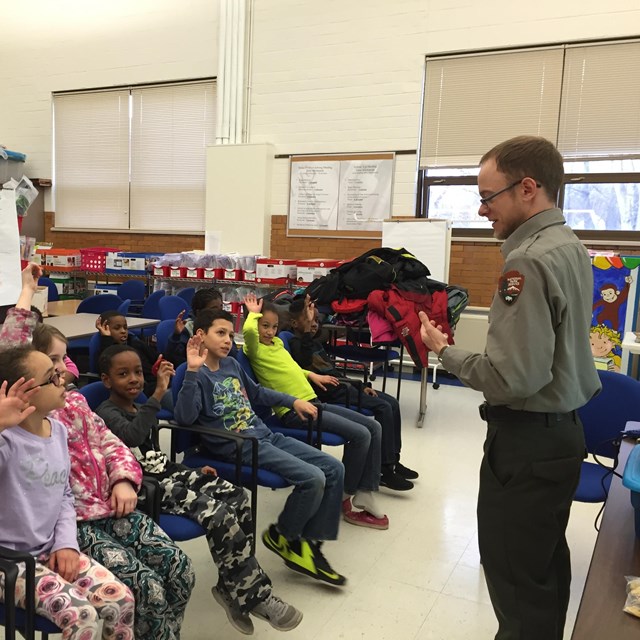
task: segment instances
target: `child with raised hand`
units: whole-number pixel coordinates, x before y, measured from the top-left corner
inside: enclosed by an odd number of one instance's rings
[[[187,370],[175,407],[175,417],[180,424],[189,425],[199,423],[211,429],[211,435],[202,436],[202,445],[217,453],[233,455],[233,449],[215,436],[216,430],[224,430],[255,437],[258,443],[258,461],[261,468],[269,469],[282,476],[294,486],[276,523],[272,524],[262,535],[263,544],[283,559],[287,567],[316,579],[338,586],[345,584],[346,579],[332,569],[322,552],[322,541],[337,539],[344,469],[340,461],[304,443],[271,431],[253,411],[251,403],[269,406],[285,406],[303,415],[317,415],[317,409],[306,401],[261,387],[248,378],[235,359],[227,357],[233,341],[233,317],[226,311],[205,310],[198,314],[194,324],[195,333],[187,345]],[[251,447],[245,446],[243,452],[244,464],[251,464]]]
[[[342,373],[336,368],[317,336],[319,327],[317,310],[308,296],[294,300],[289,307],[290,325],[294,335],[289,342],[291,356],[303,370],[308,370],[318,374],[332,376],[340,380],[340,387],[331,386],[317,387],[316,391],[320,401],[340,404],[345,402],[345,393],[349,405],[358,406],[370,410],[382,427],[382,442],[381,451],[382,463],[380,485],[395,490],[409,490],[413,488],[411,480],[418,479],[418,473],[400,463],[401,439],[401,415],[398,401],[393,396],[364,385],[359,381],[341,377]]]
[[[101,314],[96,321],[96,327],[101,335],[98,356],[107,348],[116,344],[126,344],[134,349],[138,354],[142,364],[144,379],[144,393],[149,397],[154,393],[156,386],[156,369],[164,359],[163,355],[159,355],[155,348],[151,347],[134,335],[129,333],[126,317],[117,311],[108,311]],[[165,391],[161,401],[162,408],[171,411],[173,407],[173,399],[170,391]]]
[[[212,287],[206,287],[195,292],[191,304],[191,313],[188,319],[184,320],[185,312],[179,313],[176,319],[173,333],[170,335],[166,350],[165,357],[173,363],[176,367],[185,362],[186,362],[186,348],[188,341],[193,336],[193,326],[195,317],[204,309],[219,310],[223,309],[223,299],[220,291]],[[235,344],[232,347],[231,355],[234,355],[236,349]]]
[[[91,411],[83,395],[70,387],[64,398],[63,406],[50,415],[67,429],[68,441],[67,445],[71,462],[70,481],[78,522],[78,543],[82,551],[108,568],[131,589],[135,597],[135,634],[137,638],[151,638],[162,640],[174,640],[179,637],[183,616],[195,579],[190,560],[180,549],[149,517],[135,510],[142,471],[131,451],[108,429],[100,417]],[[56,376],[63,376],[66,371],[65,361],[67,340],[54,326],[42,324],[35,327],[35,315],[30,311],[31,297],[36,288],[36,265],[30,265],[23,272],[23,287],[17,306],[8,312],[6,321],[0,330],[0,344],[17,339],[28,343],[33,336],[33,347],[52,361]]]
[[[374,495],[378,491],[381,471],[381,426],[375,419],[336,405],[322,404],[322,430],[340,435],[346,440],[343,457],[345,474],[342,510],[344,520],[355,525],[377,529],[388,529],[389,521],[378,505]],[[334,376],[324,375],[301,369],[284,347],[282,340],[276,336],[279,320],[277,312],[270,304],[256,298],[254,294],[245,296],[245,304],[249,312],[243,326],[244,350],[260,383],[266,387],[313,402],[318,402],[317,395],[310,382],[322,389],[340,384]],[[286,427],[301,428],[304,422],[292,411],[285,407],[278,407],[273,410]]]
[[[6,380],[0,388],[0,498],[0,545],[32,554],[36,559],[35,592],[35,611],[61,627],[64,639],[96,638],[98,633],[99,618],[103,619],[102,639],[133,640],[134,600],[131,591],[110,572],[88,556],[80,553],[76,535],[76,515],[73,496],[69,484],[70,465],[65,426],[48,415],[65,405],[65,390],[51,360],[28,344],[0,349],[0,376]],[[20,564],[20,585],[16,594],[19,607],[25,607],[24,566]],[[0,597],[4,600],[4,591],[0,586]]]
[[[154,394],[142,405],[135,401],[142,389],[143,380],[140,359],[136,351],[126,345],[115,345],[105,350],[100,359],[100,369],[103,382],[110,391],[110,398],[101,404],[96,411],[112,431],[134,450],[145,472],[158,478],[162,491],[162,512],[186,516],[198,523],[205,529],[210,552],[218,569],[219,583],[211,589],[214,597],[225,610],[228,620],[236,629],[245,634],[253,634],[253,624],[248,614],[265,620],[278,630],[287,631],[296,627],[302,619],[302,613],[273,594],[270,580],[261,568],[252,552],[252,519],[248,497],[245,490],[217,477],[213,468],[194,469],[172,462],[153,444],[152,431],[158,424],[157,416],[163,392],[169,387],[171,377],[174,373],[172,364],[166,360],[161,363],[157,375],[158,382]]]

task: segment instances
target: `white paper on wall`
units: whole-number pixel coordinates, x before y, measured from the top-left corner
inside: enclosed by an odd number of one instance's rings
[[[17,220],[15,191],[2,189],[0,193],[0,305],[15,304],[19,296],[21,288],[20,253],[20,244]]]

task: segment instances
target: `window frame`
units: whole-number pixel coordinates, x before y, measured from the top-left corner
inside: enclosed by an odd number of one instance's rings
[[[129,121],[128,144],[128,178],[127,182],[128,200],[127,215],[128,227],[110,227],[100,226],[102,218],[98,219],[93,227],[75,225],[62,227],[56,214],[53,231],[75,232],[102,231],[109,233],[177,235],[204,235],[206,227],[206,208],[202,213],[202,229],[173,229],[169,228],[153,229],[132,228],[131,192],[133,183],[132,176],[133,165],[132,154],[133,144],[134,92],[167,87],[174,87],[200,85],[210,85],[213,92],[213,130],[207,133],[204,128],[201,132],[214,142],[216,138],[216,121],[215,110],[217,106],[217,76],[192,78],[170,81],[151,82],[103,87],[96,87],[74,90],[52,91],[52,151],[54,180],[52,192],[53,196],[54,212],[57,213],[58,204],[56,200],[56,169],[55,164],[57,145],[55,114],[55,97],[112,92],[128,92],[129,97],[128,112]],[[206,190],[206,156],[203,188]]]
[[[418,168],[418,184],[415,217],[428,219],[429,191],[430,186],[477,186],[477,176],[427,176],[427,168]],[[615,172],[610,173],[602,172],[593,173],[577,172],[565,174],[558,198],[558,208],[563,209],[566,186],[574,184],[609,184],[640,183],[640,172]],[[576,236],[585,241],[605,241],[611,244],[630,242],[636,243],[640,242],[640,231],[626,230],[576,230]],[[489,229],[452,227],[452,236],[456,238],[493,239],[493,231]]]

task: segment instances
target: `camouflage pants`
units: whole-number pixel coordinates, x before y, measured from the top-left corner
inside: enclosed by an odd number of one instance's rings
[[[252,524],[249,500],[245,490],[217,477],[203,474],[195,469],[175,472],[159,482],[163,490],[161,512],[186,516],[201,525],[205,530],[210,552],[219,572],[219,579],[243,612],[248,612],[257,604],[267,598],[271,591],[271,583],[251,551],[252,541]]]

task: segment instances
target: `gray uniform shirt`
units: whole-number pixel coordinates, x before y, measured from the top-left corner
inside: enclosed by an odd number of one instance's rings
[[[494,405],[506,405],[513,409],[543,412],[567,412],[581,407],[600,390],[600,384],[590,349],[589,332],[593,299],[593,277],[591,264],[587,251],[566,223],[560,210],[555,208],[540,212],[519,226],[504,243],[501,250],[505,260],[499,291],[494,296],[489,315],[489,327],[485,353],[475,353],[452,346],[443,353],[443,366],[468,386],[483,392],[487,403]],[[510,291],[507,287],[510,283],[515,285]]]

